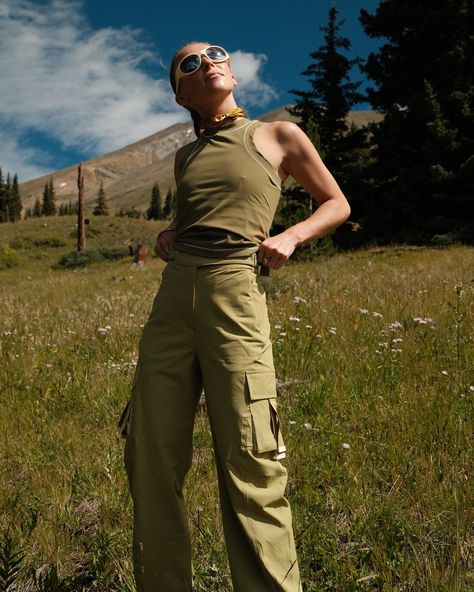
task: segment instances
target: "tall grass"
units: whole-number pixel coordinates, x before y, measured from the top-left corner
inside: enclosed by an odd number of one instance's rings
[[[342,254],[315,262],[288,266],[266,280],[279,389],[279,406],[288,452],[289,490],[305,592],[400,591],[466,592],[474,590],[473,540],[473,401],[474,397],[473,292],[474,249],[464,248],[410,250],[396,247]],[[1,489],[0,554],[19,590],[59,590],[134,591],[131,560],[131,507],[122,460],[123,442],[115,432],[115,424],[128,397],[140,334],[160,280],[162,265],[154,258],[142,269],[133,268],[129,261],[102,263],[74,271],[52,270],[50,265],[71,248],[70,230],[54,233],[60,245],[35,244],[43,231],[37,221],[21,227],[30,240],[16,243],[21,263],[0,273],[0,387],[2,395],[0,411]],[[221,527],[211,439],[206,414],[196,416],[193,465],[185,486],[194,551],[195,583],[197,591],[231,591]],[[98,222],[97,246],[116,246],[130,233],[118,219]],[[155,232],[142,221],[123,221],[138,232]],[[0,243],[11,245],[13,228],[3,226]],[[109,221],[117,223],[112,241],[107,230]]]

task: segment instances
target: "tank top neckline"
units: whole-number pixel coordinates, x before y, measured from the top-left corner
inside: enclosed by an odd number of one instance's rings
[[[204,129],[201,136],[207,138],[211,138],[220,133],[232,132],[245,126],[253,121],[245,117],[239,117],[232,122],[224,126],[218,127],[209,127]]]

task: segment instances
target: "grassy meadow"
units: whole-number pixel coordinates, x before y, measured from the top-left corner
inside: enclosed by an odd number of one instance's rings
[[[305,592],[472,592],[474,588],[474,490],[473,486],[474,352],[474,249],[460,246],[444,249],[374,248],[286,266],[265,281],[279,388],[279,408],[287,447],[288,489]],[[61,256],[74,250],[75,218],[60,217],[0,225],[0,590],[133,592],[131,556],[132,509],[122,459],[124,441],[115,432],[116,423],[129,395],[140,333],[160,281],[163,264],[151,255],[144,268],[133,267],[129,258],[98,262],[84,268],[62,269],[56,265]],[[205,412],[196,416],[193,466],[187,478],[186,493],[193,542],[196,592],[231,592],[221,524],[210,432]],[[106,217],[93,219],[86,229],[89,249],[113,248],[127,252],[126,240],[151,243],[159,225],[141,220]]]

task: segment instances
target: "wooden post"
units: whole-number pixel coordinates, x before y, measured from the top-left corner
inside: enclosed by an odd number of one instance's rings
[[[85,250],[86,246],[85,228],[84,219],[84,181],[82,173],[82,163],[80,163],[78,167],[78,175],[77,179],[78,191],[78,217],[77,248],[78,252]]]
[[[134,264],[142,267],[145,263],[147,258],[147,252],[148,250],[146,245],[141,244],[137,244],[136,251],[135,249]]]

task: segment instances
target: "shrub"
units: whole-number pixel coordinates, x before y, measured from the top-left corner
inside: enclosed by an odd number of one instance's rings
[[[44,247],[57,248],[66,246],[66,241],[62,239],[58,238],[36,238],[29,236],[24,236],[16,239],[11,242],[11,246],[16,249],[26,250],[31,249],[38,247]]]
[[[8,244],[3,244],[0,251],[0,269],[6,269],[11,268],[16,266],[20,263],[20,259],[17,251]]]
[[[94,263],[109,260],[120,260],[129,256],[128,252],[121,248],[101,248],[77,252],[69,253],[61,257],[58,262],[58,266],[64,269],[82,268]]]
[[[457,233],[450,232],[448,233],[440,234],[436,234],[432,237],[430,242],[433,246],[444,247],[455,245],[460,243],[459,238]]]

